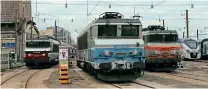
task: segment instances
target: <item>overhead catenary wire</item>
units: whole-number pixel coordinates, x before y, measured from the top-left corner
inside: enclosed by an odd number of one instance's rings
[[[113,4],[111,3],[112,6],[151,6],[148,4]],[[37,3],[37,4],[53,5],[65,5],[65,3],[61,4],[63,3],[44,3],[41,2]],[[168,7],[173,6],[188,6],[191,4],[174,4],[176,5],[172,4],[172,6],[170,3],[169,5],[159,5],[162,6],[170,6]],[[83,3],[67,3],[67,5],[75,5],[82,6],[86,6],[88,4]],[[103,3],[103,4],[96,5],[98,6],[108,6],[109,4]],[[194,4],[197,5],[206,5],[204,6],[208,5],[208,4]],[[88,5],[95,5],[97,4],[91,4],[89,2]],[[36,3],[30,3],[32,4],[36,4]],[[162,3],[161,4],[164,2],[162,0]],[[157,6],[156,4],[155,6]]]
[[[162,1],[154,6],[153,7],[153,8],[160,5],[161,4],[167,1],[165,0],[163,1]],[[151,9],[152,9],[152,7],[144,10],[146,12]],[[135,15],[137,15],[141,14],[139,13],[137,14]],[[152,4],[153,6],[153,3]]]
[[[99,4],[101,0],[99,0],[99,2],[94,6],[95,7],[91,10],[90,15],[92,12],[97,6]]]

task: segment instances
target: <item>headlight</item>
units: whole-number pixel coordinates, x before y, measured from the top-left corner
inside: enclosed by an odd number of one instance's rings
[[[139,51],[135,50],[132,52],[134,56],[135,55],[138,53],[138,52]]]
[[[129,54],[132,55],[137,55],[138,53],[138,51],[136,50],[131,51]]]
[[[149,50],[150,55],[155,55],[156,53],[157,52],[153,50]]]
[[[104,52],[105,56],[110,56],[110,51],[109,50],[105,50]]]
[[[156,51],[153,53],[157,54],[161,54],[161,52],[160,51]]]
[[[172,54],[176,54],[176,50],[172,50],[171,53]]]
[[[28,56],[32,56],[32,54],[28,54]]]
[[[190,53],[190,51],[188,50],[185,51],[188,53]]]

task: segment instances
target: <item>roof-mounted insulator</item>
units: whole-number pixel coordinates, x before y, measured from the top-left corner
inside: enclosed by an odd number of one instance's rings
[[[102,14],[101,14],[99,19],[120,19],[124,16],[123,15],[117,12],[106,12]]]

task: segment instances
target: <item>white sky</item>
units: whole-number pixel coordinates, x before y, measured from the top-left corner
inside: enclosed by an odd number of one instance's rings
[[[208,33],[208,1],[204,0],[88,0],[88,12],[92,14],[93,15],[88,16],[88,24],[87,21],[87,15],[86,17],[87,11],[87,0],[38,0],[37,3],[37,13],[39,13],[39,22],[38,20],[35,14],[36,12],[36,0],[32,0],[32,7],[33,17],[36,17],[35,20],[37,24],[37,25],[40,30],[45,29],[50,26],[54,26],[54,20],[60,21],[56,24],[66,29],[72,33],[72,37],[76,40],[78,33],[74,31],[76,30],[79,32],[93,20],[98,17],[101,13],[109,11],[112,11],[119,12],[124,15],[125,18],[128,18],[134,15],[134,6],[135,8],[135,13],[140,15],[142,16],[141,20],[143,25],[143,27],[147,27],[149,25],[162,25],[162,19],[166,20],[165,21],[165,26],[168,26],[169,31],[170,30],[177,30],[179,34],[180,37],[182,37],[182,32],[185,31],[186,24],[185,23],[185,10],[188,9],[189,11],[189,32],[190,36],[192,36],[196,35],[196,29],[199,29],[199,33]],[[150,9],[152,3],[155,7],[152,9]],[[65,5],[67,1],[68,6],[69,7],[65,8]],[[194,8],[191,8],[191,2],[194,6]],[[111,8],[107,7],[111,4]],[[200,36],[200,38],[204,38],[204,36]],[[46,22],[44,22],[44,17],[46,20]],[[161,22],[159,22],[159,17],[161,20]],[[73,22],[70,21],[73,19]],[[97,6],[95,5],[98,4]]]

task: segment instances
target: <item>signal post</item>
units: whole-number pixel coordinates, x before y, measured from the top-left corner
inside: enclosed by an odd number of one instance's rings
[[[69,59],[68,50],[68,46],[59,46],[59,74],[60,72],[59,82],[62,84],[66,84],[71,83],[69,79],[69,75],[68,74],[69,72],[68,67],[69,69],[68,64],[68,57]]]

